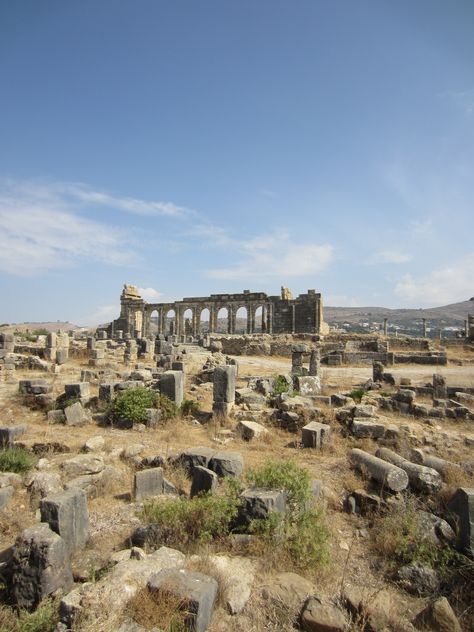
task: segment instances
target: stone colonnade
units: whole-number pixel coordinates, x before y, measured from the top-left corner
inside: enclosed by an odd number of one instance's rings
[[[217,333],[218,317],[220,309],[227,309],[227,333],[232,334],[236,333],[236,320],[238,309],[245,308],[247,314],[246,333],[251,334],[256,332],[258,319],[261,319],[260,331],[272,334],[273,326],[273,306],[271,302],[248,301],[250,302],[235,301],[222,302],[182,302],[163,304],[147,304],[143,311],[143,330],[145,337],[150,333],[152,313],[157,315],[157,334],[166,333],[166,319],[169,313],[173,310],[173,334],[180,335],[188,335],[196,336],[200,334],[201,316],[203,311],[208,310],[209,316],[208,333]],[[192,318],[189,318],[189,328],[186,327],[185,314],[190,310]],[[257,315],[257,311],[261,308],[261,315]]]

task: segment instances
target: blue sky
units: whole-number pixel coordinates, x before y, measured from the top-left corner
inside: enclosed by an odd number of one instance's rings
[[[136,284],[150,302],[248,289],[277,294],[283,284],[296,294],[312,288],[322,292],[326,305],[431,306],[466,300],[474,294],[474,3],[470,0],[325,0],[174,0],[82,0],[76,3],[59,0],[0,0],[0,322],[67,320],[80,324],[101,323],[117,315],[122,283]]]

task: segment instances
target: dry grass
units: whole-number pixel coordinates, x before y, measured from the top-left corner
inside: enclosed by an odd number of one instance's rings
[[[155,629],[158,627],[166,632],[179,632],[187,630],[186,622],[189,617],[186,610],[186,602],[168,591],[159,591],[156,593],[151,592],[148,588],[143,588],[136,593],[129,601],[126,606],[123,614],[147,630]]]
[[[218,589],[215,606],[225,608],[226,606],[226,601],[225,596],[230,584],[230,578],[227,577],[225,573],[220,570],[213,564],[208,552],[204,550],[205,551],[198,556],[192,556],[186,564],[187,570],[198,572],[215,579],[218,585]]]

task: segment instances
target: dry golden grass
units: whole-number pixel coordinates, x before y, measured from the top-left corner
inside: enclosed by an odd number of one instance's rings
[[[187,629],[186,622],[188,618],[185,601],[167,591],[160,591],[155,594],[151,592],[148,588],[143,588],[136,593],[129,601],[126,606],[124,612],[124,616],[131,619],[141,626],[148,630],[158,627],[167,632],[183,632]]]

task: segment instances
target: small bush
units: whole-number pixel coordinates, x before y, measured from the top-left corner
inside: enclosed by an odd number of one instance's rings
[[[36,457],[22,448],[15,447],[0,449],[0,471],[5,472],[12,472],[20,474],[29,470],[36,462]]]
[[[353,389],[349,394],[349,395],[355,402],[359,403],[361,402],[363,397],[366,395],[366,391],[364,389],[360,388],[358,389]]]
[[[160,409],[161,415],[162,420],[166,421],[170,419],[176,418],[179,414],[179,408],[176,403],[166,396],[162,394],[158,394],[156,400],[156,407]]]
[[[281,394],[286,393],[290,390],[290,386],[286,379],[283,375],[275,375],[275,385],[272,394],[273,398],[274,397]]]
[[[249,470],[246,478],[252,486],[268,489],[282,489],[286,491],[287,495],[287,504],[290,510],[294,513],[303,511],[306,504],[311,497],[310,480],[308,471],[298,465],[293,461],[278,461],[268,460],[264,465],[259,468]]]
[[[199,411],[199,407],[197,403],[193,400],[191,400],[185,399],[182,403],[180,408],[180,412],[182,416],[193,415],[197,414]]]
[[[240,489],[237,482],[233,481],[224,485],[223,493],[219,495],[203,494],[190,499],[184,498],[178,498],[164,502],[154,501],[145,504],[139,517],[146,523],[159,525],[162,531],[163,543],[170,545],[188,546],[196,542],[208,542],[228,535],[231,523],[237,515],[241,501],[239,497]]]
[[[146,409],[155,407],[159,399],[159,394],[143,387],[138,387],[129,389],[118,395],[111,403],[108,408],[107,415],[108,419],[113,423],[125,420],[129,420],[134,423],[145,423],[147,416]]]
[[[295,566],[303,568],[308,567],[320,567],[326,564],[329,558],[328,542],[329,538],[329,531],[323,510],[319,508],[307,508],[311,497],[310,478],[308,472],[292,461],[282,462],[268,461],[261,467],[248,473],[247,477],[250,483],[256,486],[271,489],[284,489],[287,494],[287,511],[283,514],[272,513],[266,520],[253,520],[250,526],[250,531],[262,538],[267,547],[277,547],[281,554],[288,554]]]

